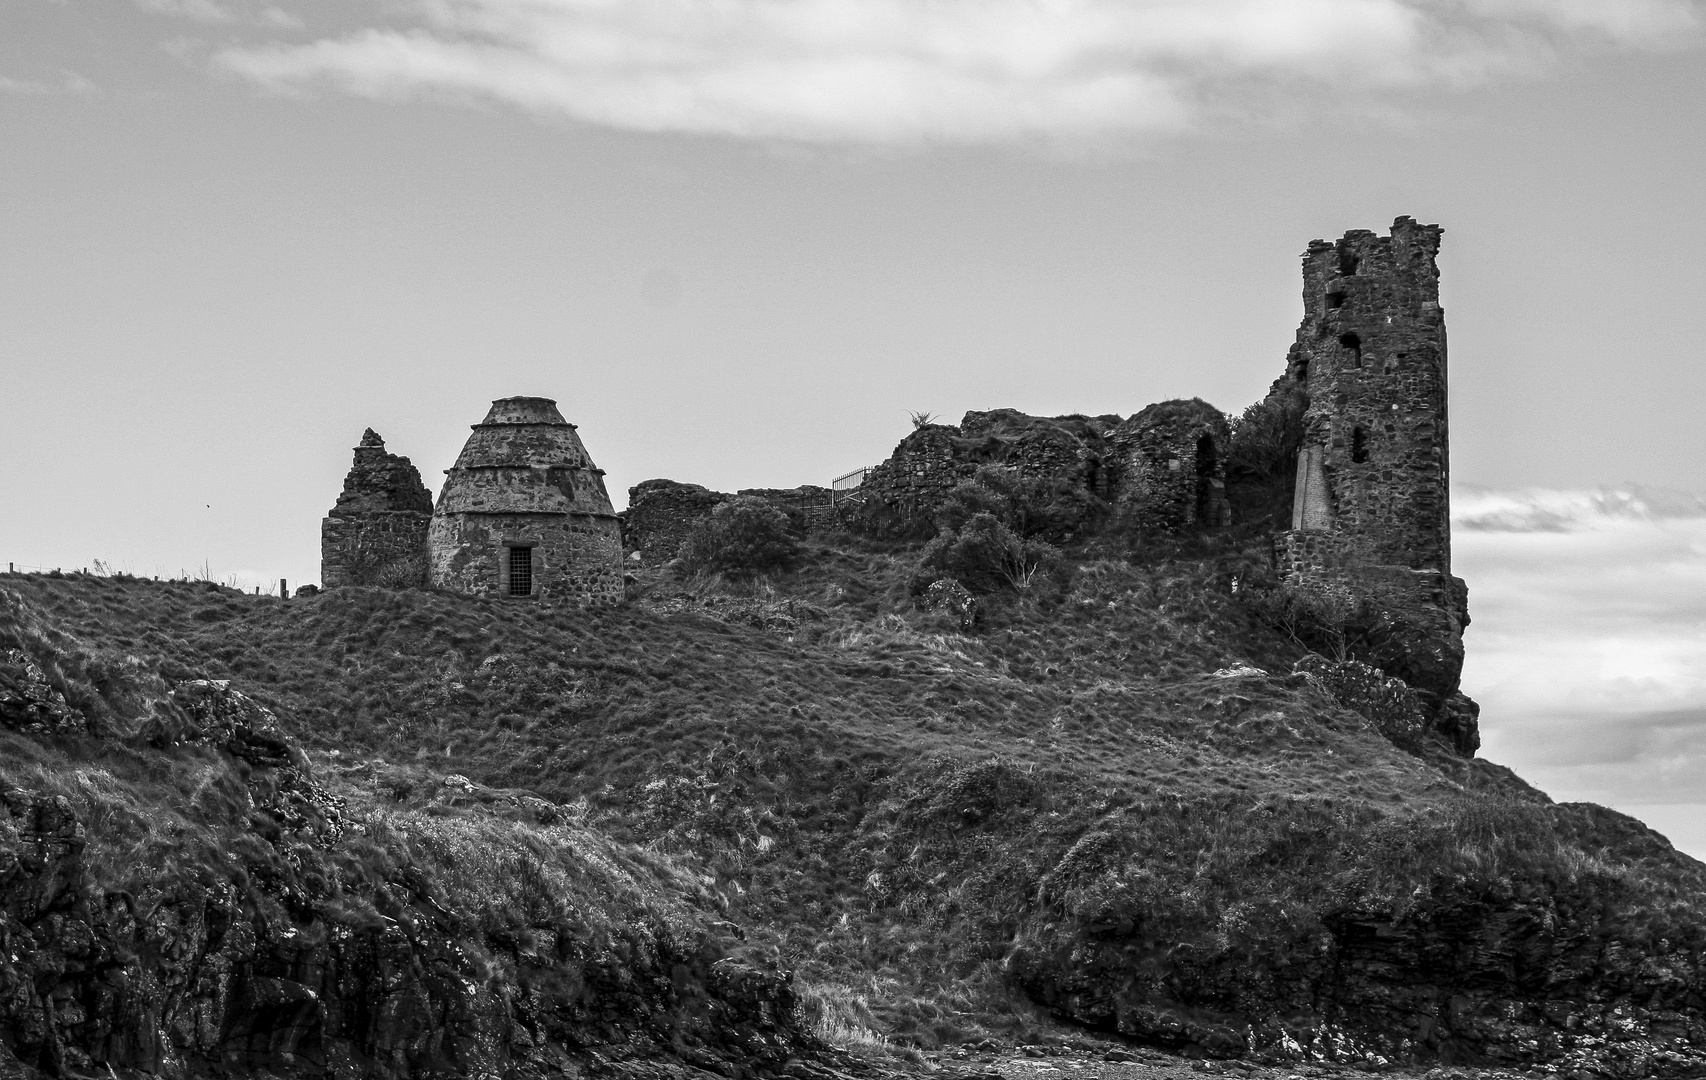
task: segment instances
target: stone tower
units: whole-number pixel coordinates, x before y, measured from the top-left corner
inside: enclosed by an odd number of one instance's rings
[[[1347,591],[1374,611],[1369,659],[1431,698],[1441,728],[1470,750],[1476,707],[1458,692],[1463,655],[1461,632],[1468,623],[1466,586],[1451,574],[1448,483],[1446,331],[1439,301],[1437,259],[1442,229],[1400,216],[1387,237],[1355,229],[1336,242],[1312,241],[1303,257],[1305,313],[1281,383],[1305,390],[1307,400],[1294,489],[1292,529],[1276,538],[1276,558],[1281,575],[1292,585],[1326,585]]]
[[[326,588],[347,585],[378,585],[396,588],[425,586],[427,579],[427,536],[432,506],[431,496],[409,458],[387,453],[383,440],[369,427],[354,451],[354,462],[334,507],[322,521],[322,557],[321,582]]]
[[[576,432],[549,398],[513,397],[494,401],[485,419],[476,426],[447,477],[432,516],[428,542],[431,585],[463,593],[560,599],[591,603],[619,601],[623,595],[620,529],[603,481],[603,471],[594,466]]]
[[[1308,392],[1304,442],[1299,458],[1292,530],[1333,536],[1343,558],[1450,574],[1445,325],[1438,297],[1437,256],[1442,229],[1400,216],[1387,237],[1356,229],[1335,243],[1312,241],[1303,259],[1305,314],[1287,372]]]

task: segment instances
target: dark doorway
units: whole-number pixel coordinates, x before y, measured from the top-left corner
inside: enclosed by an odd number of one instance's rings
[[[1364,463],[1368,460],[1367,437],[1365,429],[1361,427],[1353,428],[1352,437],[1351,456],[1353,463]]]
[[[1203,435],[1197,439],[1195,461],[1195,519],[1198,525],[1205,528],[1219,524],[1214,513],[1213,482],[1217,464],[1215,447],[1211,436]]]
[[[508,594],[512,596],[531,596],[533,591],[532,564],[532,549],[527,547],[510,547],[508,551]]]

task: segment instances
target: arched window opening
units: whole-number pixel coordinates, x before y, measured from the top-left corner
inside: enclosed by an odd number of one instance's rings
[[[1303,359],[1298,362],[1296,369],[1296,380],[1301,384],[1306,384],[1308,380],[1309,363],[1307,359]]]
[[[520,597],[532,595],[533,589],[532,564],[532,548],[516,546],[508,548],[508,595]]]
[[[1351,276],[1357,273],[1359,261],[1354,252],[1345,247],[1341,246],[1338,252],[1338,258],[1339,272],[1341,276]]]
[[[1351,366],[1358,369],[1362,368],[1362,353],[1359,335],[1353,332],[1348,332],[1340,336],[1339,343],[1351,353]]]
[[[1195,465],[1195,519],[1199,526],[1207,527],[1215,524],[1213,481],[1217,466],[1216,451],[1212,437],[1206,434],[1199,437],[1196,444]]]
[[[1367,436],[1365,429],[1361,427],[1355,427],[1352,434],[1351,456],[1353,463],[1366,463],[1368,459]]]

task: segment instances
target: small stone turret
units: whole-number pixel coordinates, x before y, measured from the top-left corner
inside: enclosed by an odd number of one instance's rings
[[[620,528],[600,470],[593,464],[573,425],[566,421],[550,398],[516,397],[494,401],[484,421],[475,425],[440,494],[429,532],[430,580],[434,586],[465,593],[564,599],[590,603],[619,601],[623,595]]]
[[[354,460],[336,504],[322,523],[322,584],[327,587],[350,585],[378,585],[396,588],[424,586],[427,580],[427,535],[432,507],[431,496],[409,458],[387,453],[383,439],[369,427],[354,451]]]

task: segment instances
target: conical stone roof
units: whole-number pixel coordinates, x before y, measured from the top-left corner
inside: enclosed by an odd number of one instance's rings
[[[614,518],[614,510],[603,481],[603,472],[593,464],[573,425],[566,421],[551,398],[514,397],[496,400],[483,421],[476,425],[447,478],[436,507],[437,514],[572,514]]]

